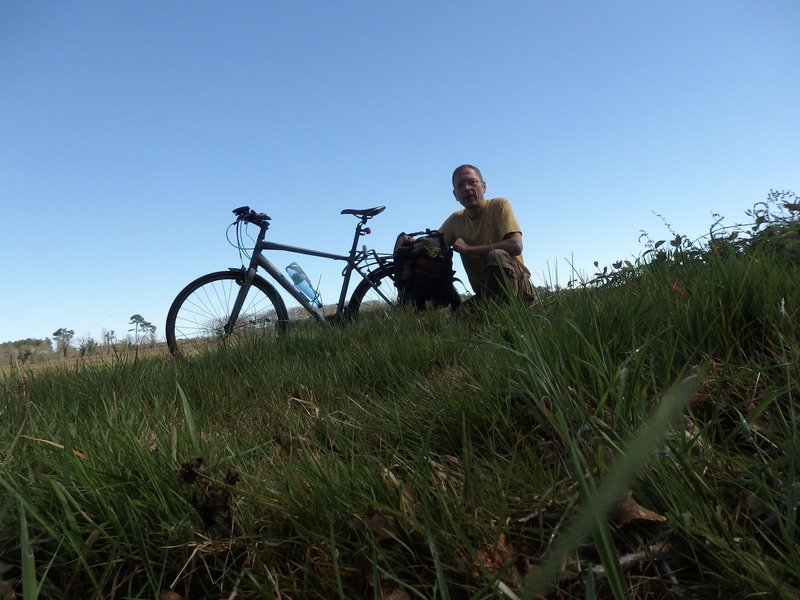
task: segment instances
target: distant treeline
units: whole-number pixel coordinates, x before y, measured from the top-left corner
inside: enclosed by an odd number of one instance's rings
[[[49,337],[44,339],[29,338],[21,340],[0,343],[0,356],[4,361],[8,357],[16,357],[19,361],[24,363],[34,357],[48,355],[54,351],[52,341]]]

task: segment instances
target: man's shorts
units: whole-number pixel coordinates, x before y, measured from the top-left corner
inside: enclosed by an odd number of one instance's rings
[[[495,294],[500,293],[503,284],[497,281],[497,266],[506,274],[511,292],[525,303],[532,304],[538,301],[538,297],[529,277],[529,273],[525,267],[506,251],[497,249],[489,253],[487,257],[485,284],[487,290]]]

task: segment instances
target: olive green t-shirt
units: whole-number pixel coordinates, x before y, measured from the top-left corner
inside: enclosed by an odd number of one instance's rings
[[[444,243],[450,246],[459,238],[463,239],[468,245],[490,245],[502,240],[510,233],[522,232],[513,212],[510,202],[504,198],[487,199],[487,207],[480,216],[475,219],[469,218],[464,209],[455,212],[447,218],[440,228],[440,232],[444,235]],[[460,255],[474,292],[478,293],[482,290],[486,260],[485,256]],[[515,257],[525,271],[523,257],[520,255]]]

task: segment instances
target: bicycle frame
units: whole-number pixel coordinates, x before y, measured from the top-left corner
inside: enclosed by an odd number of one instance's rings
[[[232,331],[256,274],[259,267],[267,273],[303,307],[311,316],[320,321],[324,321],[325,317],[312,300],[308,298],[270,261],[262,253],[263,251],[276,250],[346,262],[342,272],[343,282],[336,308],[335,315],[342,315],[345,308],[345,301],[353,271],[357,272],[364,280],[369,281],[370,264],[384,265],[388,263],[389,256],[381,256],[374,250],[368,250],[365,244],[359,252],[357,248],[360,237],[371,232],[364,225],[375,214],[367,214],[356,211],[342,211],[361,216],[357,225],[352,245],[348,255],[344,255],[325,252],[267,241],[264,238],[270,223],[265,221],[259,225],[260,229],[246,273],[245,281],[240,290],[229,321],[225,328]],[[239,272],[239,267],[230,269]]]

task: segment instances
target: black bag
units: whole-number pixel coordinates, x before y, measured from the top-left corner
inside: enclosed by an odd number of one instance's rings
[[[399,300],[413,304],[418,309],[424,309],[428,302],[437,307],[449,306],[454,309],[460,304],[460,297],[454,286],[453,251],[444,244],[443,234],[433,229],[410,234],[402,233],[398,236],[393,253],[395,277]]]

